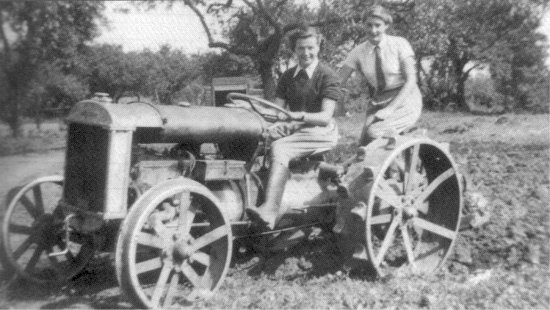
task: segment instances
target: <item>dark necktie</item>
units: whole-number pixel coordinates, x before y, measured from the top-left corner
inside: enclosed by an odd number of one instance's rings
[[[305,70],[301,69],[297,74],[294,79],[295,79],[295,102],[291,106],[291,111],[304,111],[306,110],[308,94],[309,90],[308,83],[309,78]]]
[[[296,80],[297,81],[301,83],[305,83],[309,78],[305,70],[303,69],[301,69],[298,73],[295,78]]]
[[[377,44],[377,46],[375,46],[375,66],[376,72],[377,88],[377,92],[379,93],[385,89],[386,85],[383,69],[382,71],[382,62],[380,53],[380,48]]]

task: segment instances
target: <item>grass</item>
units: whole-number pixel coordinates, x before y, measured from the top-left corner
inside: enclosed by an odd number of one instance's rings
[[[550,207],[546,193],[550,192],[550,139],[548,135],[550,124],[548,115],[518,115],[480,116],[455,113],[439,113],[425,112],[419,122],[418,126],[427,129],[427,135],[437,141],[450,143],[451,152],[460,169],[470,180],[471,190],[482,193],[489,201],[491,216],[489,222],[482,226],[462,233],[445,267],[434,275],[416,275],[405,272],[398,272],[377,280],[366,271],[354,271],[344,264],[334,243],[329,239],[303,243],[287,252],[274,253],[235,262],[220,289],[211,300],[195,303],[194,308],[239,309],[362,309],[368,308],[411,309],[550,309],[550,225],[549,221]],[[100,271],[93,269],[87,270],[87,275],[67,286],[78,293],[53,292],[47,288],[32,288],[21,286],[14,291],[0,290],[0,308],[44,307],[61,308],[128,307],[117,288],[113,265],[109,265]],[[339,145],[329,156],[329,160],[338,162],[345,159],[356,150],[356,142],[365,116],[361,112],[338,119],[341,136]],[[29,130],[24,137],[30,143],[25,147],[12,147],[13,151],[38,149],[49,146],[54,141],[64,141],[65,131],[52,125],[41,132]],[[29,300],[33,300],[33,304],[24,304]]]
[[[4,156],[29,153],[34,152],[39,152],[64,147],[66,138],[66,126],[60,121],[51,121],[41,125],[41,129],[37,129],[36,125],[32,123],[26,123],[22,126],[21,135],[15,139],[11,134],[11,130],[6,125],[0,126],[0,156]]]

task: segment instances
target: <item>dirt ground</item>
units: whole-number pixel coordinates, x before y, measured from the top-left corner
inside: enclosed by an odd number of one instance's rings
[[[342,264],[335,245],[330,237],[306,243],[292,250],[275,254],[270,257],[253,257],[243,261],[236,260],[221,288],[211,300],[194,304],[195,308],[267,308],[292,309],[315,308],[343,309],[382,308],[405,308],[550,309],[550,179],[550,115],[516,115],[482,116],[439,113],[424,113],[418,127],[425,128],[429,137],[441,142],[449,142],[451,151],[462,172],[468,178],[467,207],[471,207],[472,199],[482,197],[488,201],[482,212],[486,221],[483,225],[463,232],[458,240],[454,253],[441,271],[429,276],[398,274],[375,280],[369,274],[352,272]],[[101,256],[69,283],[61,287],[42,287],[9,278],[5,270],[0,269],[0,309],[47,308],[53,309],[132,308],[120,293],[114,273],[114,267],[109,256]],[[64,150],[56,150],[0,157],[0,198],[12,187],[36,176],[63,172]],[[341,135],[341,146],[329,157],[336,161],[342,161],[353,151],[363,115],[338,119]]]

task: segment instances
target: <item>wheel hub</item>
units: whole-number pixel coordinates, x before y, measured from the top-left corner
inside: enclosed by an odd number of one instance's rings
[[[193,251],[191,247],[191,240],[187,238],[180,238],[175,241],[173,247],[172,254],[174,258],[174,260],[178,262],[182,262],[187,259],[189,259],[194,252]]]
[[[60,225],[56,225],[54,216],[51,214],[43,214],[38,218],[33,226],[33,232],[32,237],[36,243],[45,245],[49,247],[56,245],[58,240],[58,230],[60,227]]]

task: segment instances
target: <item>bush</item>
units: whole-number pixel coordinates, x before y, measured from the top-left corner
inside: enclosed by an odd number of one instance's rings
[[[504,95],[496,91],[494,82],[489,76],[474,76],[466,81],[466,98],[467,104],[472,112],[500,113],[504,111],[504,104],[506,100]]]

